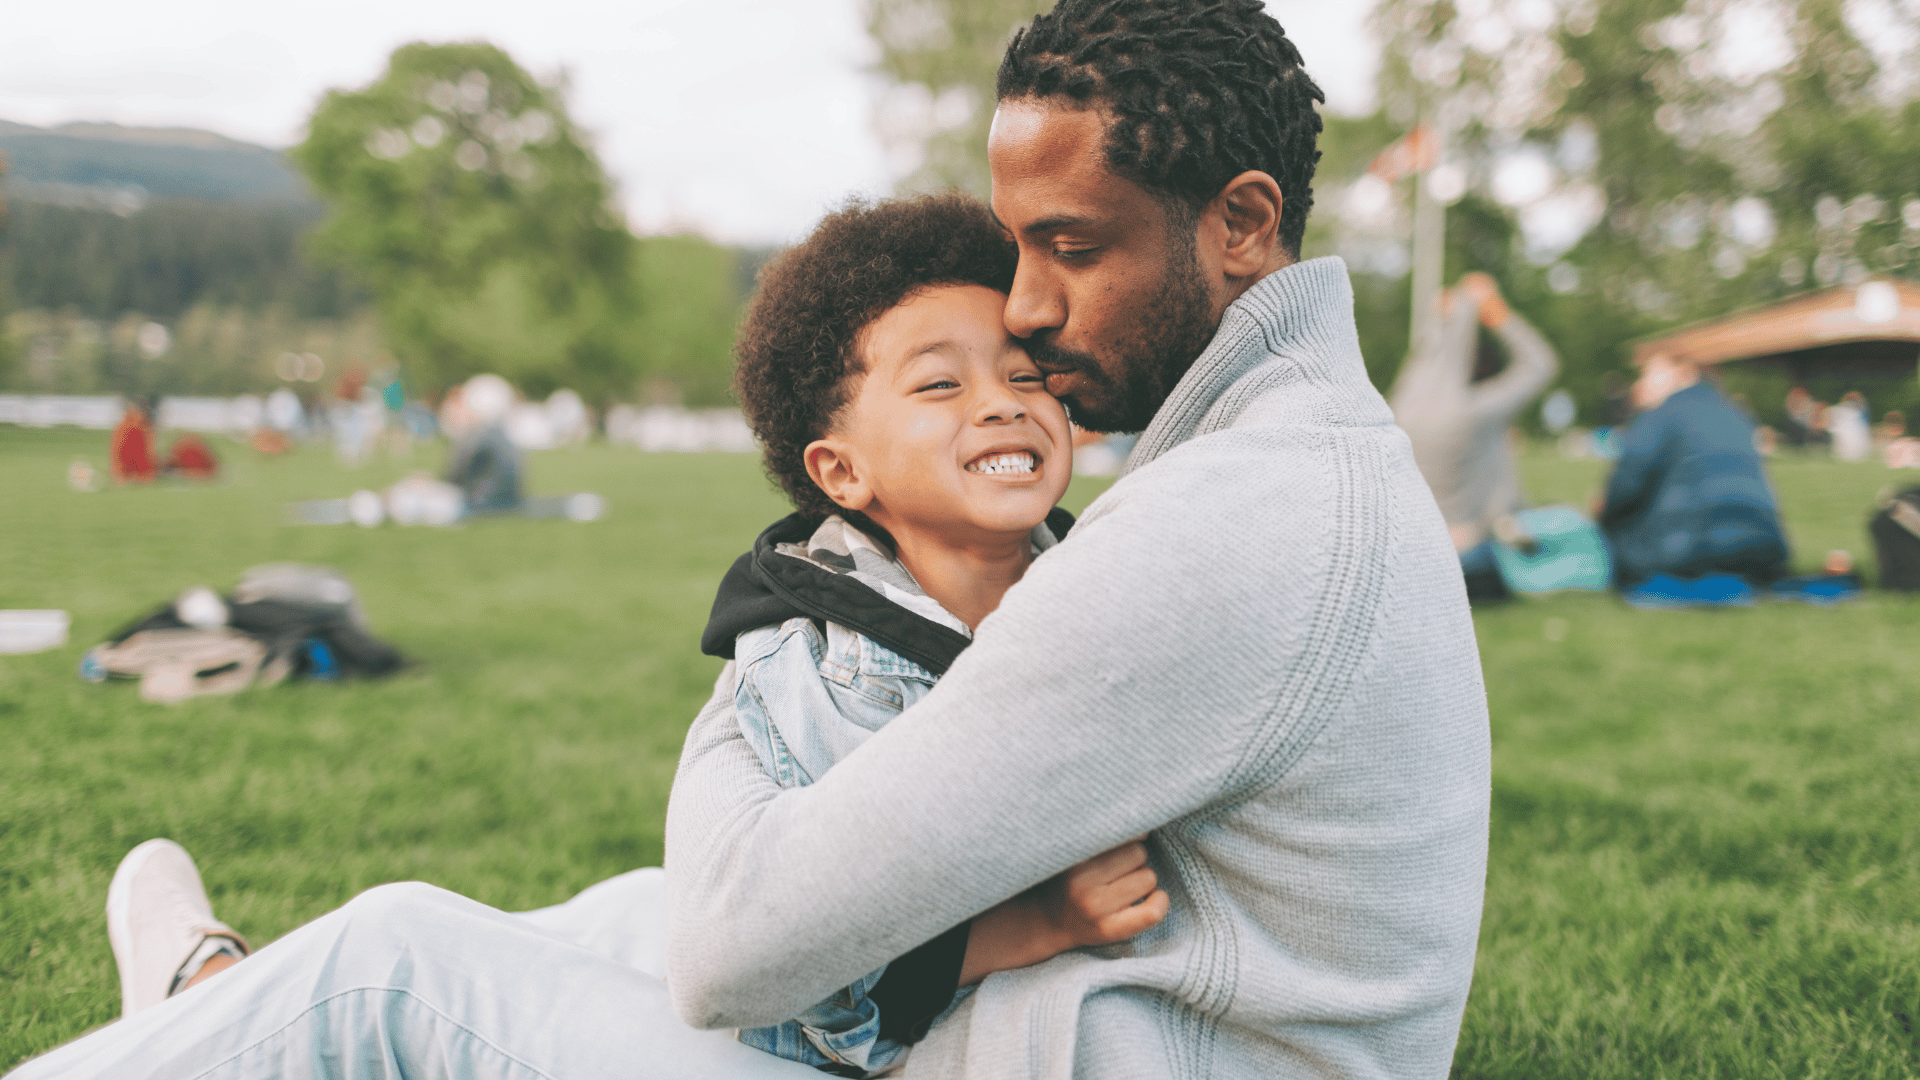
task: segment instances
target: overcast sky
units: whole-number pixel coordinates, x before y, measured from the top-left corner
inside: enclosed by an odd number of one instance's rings
[[[362,86],[378,76],[391,49],[408,41],[491,40],[538,74],[570,72],[573,116],[591,131],[637,230],[692,227],[727,242],[774,243],[795,239],[829,206],[852,192],[885,193],[893,180],[871,122],[877,87],[865,71],[872,58],[858,0],[339,0],[323,5],[262,4],[256,0],[96,0],[86,3],[11,3],[0,45],[0,119],[45,126],[76,120],[201,128],[279,147],[299,140],[305,118],[325,88]],[[1268,0],[1337,109],[1368,109],[1377,54],[1362,25],[1371,0]]]

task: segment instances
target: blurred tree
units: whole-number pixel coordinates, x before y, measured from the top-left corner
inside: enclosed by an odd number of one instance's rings
[[[612,187],[593,153],[565,113],[563,86],[541,84],[491,44],[405,45],[392,54],[386,75],[361,91],[329,91],[310,120],[308,137],[291,155],[330,205],[330,215],[314,235],[315,250],[349,265],[375,295],[389,340],[413,387],[433,391],[480,371],[496,371],[530,394],[541,395],[564,384],[595,400],[628,391],[644,364],[643,348],[632,331],[638,306],[636,242],[612,206]]]
[[[1052,0],[868,0],[868,28],[881,53],[876,69],[893,85],[877,111],[877,126],[895,167],[904,177],[899,186],[906,191],[930,191],[959,188],[987,197],[986,139],[994,110],[994,86],[999,63],[1012,31],[1052,7]]]
[[[633,329],[647,347],[645,374],[654,393],[667,393],[687,405],[716,406],[730,402],[732,339],[747,294],[740,270],[743,253],[695,235],[649,236],[639,240],[637,274],[645,284],[646,303]]]
[[[338,270],[314,265],[302,256],[304,236],[321,215],[317,208],[300,204],[230,203],[165,197],[127,215],[105,209],[16,200],[8,229],[0,237],[0,255],[8,260],[3,276],[20,306],[77,311],[95,319],[111,319],[128,310],[169,322],[197,304],[283,305],[302,317],[333,318],[365,304],[367,298]]]
[[[1920,111],[1910,64],[1891,44],[1920,41],[1920,7],[1819,0],[1383,0],[1372,18],[1385,47],[1379,85],[1382,115],[1392,122],[1377,146],[1423,118],[1446,132],[1447,162],[1466,197],[1449,213],[1447,280],[1471,268],[1490,272],[1563,351],[1565,375],[1589,422],[1599,422],[1603,380],[1626,367],[1628,342],[1641,335],[1802,291],[1882,273],[1920,274]],[[1404,233],[1404,213],[1358,178],[1368,155],[1357,152],[1337,170],[1323,166],[1323,184],[1342,187],[1329,245],[1354,255],[1362,272],[1394,261],[1365,258]],[[1778,403],[1753,397],[1765,417]]]
[[[10,275],[7,271],[7,261],[5,249],[0,247],[0,385],[6,385],[14,377],[16,362],[13,335],[6,332],[10,307],[9,296]],[[5,183],[8,167],[6,156],[0,152],[0,244],[3,244],[8,234],[8,208],[5,189]]]
[[[348,362],[359,361],[377,368],[393,366],[373,309],[365,306],[342,318],[301,317],[282,305],[251,307],[203,303],[164,323],[169,344],[160,356],[142,352],[137,334],[150,318],[136,311],[119,311],[109,318],[94,319],[71,309],[22,308],[11,313],[5,327],[15,355],[26,358],[9,373],[0,373],[0,390],[40,393],[209,394],[265,393],[284,385],[305,393],[320,389],[311,381],[291,382],[285,378],[287,354],[311,354],[322,361],[313,378],[328,386]]]

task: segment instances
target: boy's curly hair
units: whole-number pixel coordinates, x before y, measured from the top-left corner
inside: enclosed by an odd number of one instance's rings
[[[822,516],[842,512],[808,476],[803,456],[806,445],[826,435],[867,369],[858,349],[863,329],[918,290],[935,285],[978,284],[1005,293],[1012,287],[1016,254],[984,203],[958,193],[868,203],[857,199],[824,219],[806,240],[775,258],[760,272],[757,289],[735,344],[734,394],[764,450],[765,471],[803,514]]]

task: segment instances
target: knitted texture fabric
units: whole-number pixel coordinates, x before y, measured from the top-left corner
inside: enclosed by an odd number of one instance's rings
[[[908,1077],[1441,1077],[1447,1073],[1471,976],[1484,884],[1490,773],[1485,692],[1457,560],[1436,506],[1360,357],[1344,264],[1320,258],[1269,274],[1227,309],[1216,337],[1145,431],[1122,476],[1010,592],[942,682],[812,786],[783,791],[768,778],[732,720],[732,666],[689,732],[667,819],[670,987],[682,1018],[704,1027],[780,1021],[936,934],[1088,857],[1143,833],[1172,904],[1167,919],[1133,941],[991,976],[908,1057]]]

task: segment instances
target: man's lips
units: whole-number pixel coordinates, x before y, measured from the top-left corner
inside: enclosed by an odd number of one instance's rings
[[[1071,385],[1069,381],[1080,375],[1078,371],[1069,369],[1060,371],[1044,371],[1044,384],[1048,393],[1057,397],[1068,391]]]

